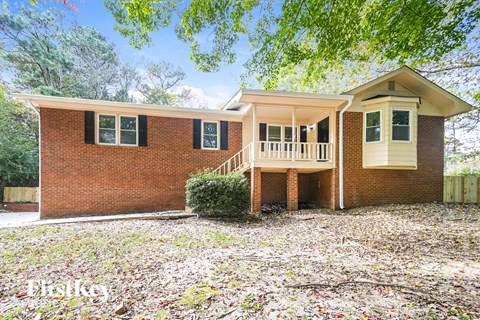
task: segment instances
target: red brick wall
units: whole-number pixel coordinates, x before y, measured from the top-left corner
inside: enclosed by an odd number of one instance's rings
[[[344,199],[346,208],[351,207],[397,203],[414,203],[442,201],[443,197],[444,123],[443,117],[427,116],[418,116],[417,170],[366,169],[362,169],[362,113],[352,112],[345,112],[344,117],[344,169]],[[337,200],[338,198],[338,186],[337,189]]]
[[[0,208],[2,208],[8,211],[15,212],[38,212],[39,208],[39,207],[38,203],[2,203],[4,204],[0,204]]]
[[[252,168],[251,171],[250,183],[251,187],[251,212],[256,213],[260,212],[261,210],[263,189],[262,182],[263,176],[262,178],[261,168]],[[253,180],[253,186],[251,182],[251,181]]]
[[[309,183],[309,195],[310,199],[316,206],[330,208],[335,209],[335,187],[337,183],[337,177],[335,173],[336,169],[331,169],[310,174]]]
[[[287,210],[298,210],[298,174],[297,169],[288,169],[287,172]]]
[[[286,173],[280,173],[262,172],[262,204],[275,203],[287,203],[287,177]],[[310,174],[306,174],[298,173],[298,201],[302,202],[306,202],[310,201],[309,184],[310,179],[309,178]]]
[[[298,201],[301,202],[310,202],[310,174],[300,173],[298,175]]]
[[[287,195],[286,190],[287,190],[286,183],[286,173],[270,173],[262,172],[262,204],[275,203],[286,203],[287,199]]]
[[[217,150],[213,151],[193,149],[193,124],[191,119],[148,117],[148,147],[132,147],[93,145],[84,143],[84,111],[49,109],[41,109],[41,141],[42,145],[41,156],[42,165],[41,174],[41,218],[75,215],[124,213],[153,211],[171,209],[183,209],[185,205],[185,182],[190,173],[205,167],[216,167],[241,149],[242,125],[238,122],[229,122],[229,150]]]

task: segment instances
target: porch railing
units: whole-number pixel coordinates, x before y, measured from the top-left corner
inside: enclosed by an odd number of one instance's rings
[[[301,160],[324,161],[332,161],[333,157],[333,143],[301,142],[273,142],[261,141],[256,143],[255,153],[256,151],[256,158],[260,159],[279,160]]]
[[[240,151],[234,155],[212,172],[216,174],[225,175],[234,172],[238,172],[242,173],[250,168],[250,163],[252,158],[253,144],[249,144]]]
[[[296,142],[274,142],[258,141],[248,145],[234,155],[213,171],[213,173],[223,175],[234,172],[238,172],[242,173],[249,169],[253,158],[255,152],[255,159],[268,160],[280,160],[319,161],[332,162],[334,149],[332,143]]]

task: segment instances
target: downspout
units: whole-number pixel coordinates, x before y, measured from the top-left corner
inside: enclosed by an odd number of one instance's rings
[[[38,118],[38,162],[39,178],[38,199],[38,205],[39,213],[40,215],[41,209],[41,127],[40,114],[36,108],[33,105],[30,99],[27,99],[25,102],[26,106],[34,111]]]
[[[344,151],[343,144],[343,115],[352,104],[353,100],[353,97],[350,97],[346,106],[340,111],[339,126],[339,205],[340,209],[344,209],[344,173],[343,152]]]

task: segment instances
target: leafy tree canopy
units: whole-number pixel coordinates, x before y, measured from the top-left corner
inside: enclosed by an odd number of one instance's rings
[[[148,0],[105,0],[105,5],[112,13],[117,23],[115,29],[130,39],[130,43],[137,48],[151,44],[150,32],[170,26],[175,20],[176,37],[191,44],[191,58],[198,69],[206,72],[218,70],[222,64],[230,64],[236,60],[235,46],[242,37],[248,38],[253,54],[247,65],[247,74],[254,75],[268,88],[277,86],[277,74],[282,67],[305,64],[305,77],[313,77],[324,71],[326,67],[346,61],[362,61],[374,55],[383,60],[396,60],[401,64],[408,62],[412,64],[438,61],[442,56],[463,44],[480,19],[479,1],[473,0],[370,0],[335,1],[327,0],[286,0],[280,3],[270,0],[192,0],[186,4],[179,0],[152,1]],[[207,32],[211,35],[212,41],[205,46],[201,45],[200,36]],[[178,14],[181,19],[174,19]]]
[[[8,62],[13,66],[16,77],[15,82],[22,87],[30,87],[47,86],[60,91],[62,86],[62,72],[73,67],[72,62],[65,53],[58,48],[56,42],[62,29],[62,23],[63,13],[53,10],[49,10],[41,12],[30,8],[24,7],[17,13],[13,12],[7,2],[2,2],[0,5],[0,34],[2,37],[0,44],[0,58]]]
[[[34,111],[22,104],[13,102],[5,85],[0,85],[0,190],[6,185],[17,186],[24,186],[35,185],[38,181],[38,118]]]

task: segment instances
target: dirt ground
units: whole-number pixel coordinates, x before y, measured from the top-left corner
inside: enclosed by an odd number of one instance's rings
[[[480,207],[475,205],[418,204],[362,208],[339,212],[324,210],[311,210],[263,216],[259,220],[246,223],[192,219],[169,221],[128,221],[85,223],[0,230],[0,319],[97,319],[112,318],[135,319],[443,319],[480,319]],[[98,297],[66,296],[54,288],[65,288],[67,282],[78,280],[87,288],[104,285],[109,295],[105,302],[100,287],[90,293]],[[52,287],[52,293],[40,291],[42,279]],[[28,280],[35,284],[32,297],[28,291]]]

